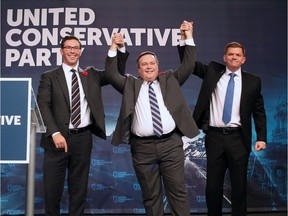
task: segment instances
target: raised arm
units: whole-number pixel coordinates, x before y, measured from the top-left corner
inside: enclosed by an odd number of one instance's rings
[[[195,53],[195,46],[193,38],[193,22],[183,21],[180,27],[181,35],[181,39],[185,41],[185,48],[183,51],[183,59],[182,59],[180,67],[174,72],[174,75],[177,79],[180,85],[183,85],[184,83],[188,78],[191,74],[195,66],[195,58],[196,60]]]
[[[125,74],[126,64],[127,59],[129,55],[129,54],[126,50],[124,43],[124,39],[122,35],[120,34],[116,34],[115,37],[111,38],[115,41],[114,42],[116,45],[117,46],[115,51],[117,51],[117,67],[120,74],[123,75]],[[111,46],[115,46],[112,40],[112,42]]]
[[[121,49],[124,45],[124,40],[122,34],[118,33],[115,33],[112,37],[112,42],[105,63],[105,70],[106,76],[108,80],[111,84],[118,92],[123,93],[123,89],[125,84],[126,79],[124,75],[123,71],[119,72],[120,64],[123,70],[125,70],[126,62],[123,61],[119,62],[119,56],[118,58],[119,53],[118,49]]]

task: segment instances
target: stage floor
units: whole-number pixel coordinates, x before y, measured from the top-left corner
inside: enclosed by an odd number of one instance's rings
[[[252,212],[248,213],[247,216],[288,216],[287,211],[283,211],[279,212]],[[143,214],[104,214],[106,215],[100,214],[85,214],[85,216],[146,216]],[[205,216],[208,214],[204,213],[192,213],[191,216]],[[228,213],[224,213],[223,216],[230,216],[232,215]],[[33,216],[44,216],[44,214],[36,214]],[[67,214],[61,214],[61,216],[67,216]],[[171,214],[165,214],[165,216],[171,216]],[[26,216],[24,215],[16,215],[19,216]],[[3,216],[5,216],[4,214]],[[7,214],[6,216],[8,216]],[[11,216],[10,214],[9,216]]]
[[[287,216],[287,212],[279,212],[269,213],[265,213],[261,212],[263,213],[248,213],[247,216]],[[85,215],[88,216],[143,216],[145,215],[137,214],[132,215],[128,214],[130,215],[124,214],[120,214],[122,215]],[[191,214],[191,216],[206,216],[206,214]],[[231,214],[223,214],[223,216],[231,216]],[[172,216],[169,214],[165,214],[165,216]]]
[[[248,213],[247,216],[287,216],[287,211],[285,212],[271,212],[263,213],[265,212],[257,213]],[[119,214],[115,215],[117,214],[109,215],[98,215],[100,214],[95,215],[89,214],[84,215],[87,216],[144,216],[146,215],[138,214],[132,214],[134,215],[128,214]],[[191,216],[206,216],[205,212],[204,214],[193,214],[192,212]],[[223,216],[231,216],[231,214],[223,214]],[[165,214],[165,216],[172,216],[169,214]],[[37,215],[34,216],[43,216],[45,215],[41,215],[37,214]],[[67,215],[62,215],[65,216]],[[10,214],[9,216],[11,216]]]

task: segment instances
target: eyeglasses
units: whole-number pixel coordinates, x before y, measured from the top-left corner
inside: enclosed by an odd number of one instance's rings
[[[70,46],[67,46],[63,47],[63,48],[69,51],[73,50],[72,49],[76,51],[82,50],[81,49],[81,47],[77,46],[74,47]]]

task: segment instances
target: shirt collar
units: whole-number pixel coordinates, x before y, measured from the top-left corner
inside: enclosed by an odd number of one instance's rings
[[[65,73],[66,72],[70,72],[71,69],[76,69],[74,70],[78,71],[78,64],[74,67],[72,68],[66,64],[64,63],[62,63],[62,67]]]
[[[152,81],[148,81],[144,81],[144,83],[149,85],[151,82],[153,82],[153,84],[158,85],[159,84],[158,77],[156,80]]]
[[[233,73],[237,75],[235,76],[241,77],[241,69],[240,67],[237,71],[233,72],[232,72],[226,67],[225,75],[229,76],[230,73]]]

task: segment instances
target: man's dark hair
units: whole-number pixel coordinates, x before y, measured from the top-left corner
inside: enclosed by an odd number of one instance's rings
[[[61,42],[61,47],[63,50],[65,41],[70,40],[77,40],[79,43],[80,48],[82,48],[81,42],[80,42],[79,38],[73,35],[68,35],[64,37]]]
[[[149,56],[149,54],[154,56],[158,65],[159,65],[159,62],[157,57],[155,53],[151,51],[145,51],[141,53],[140,53],[138,57],[137,58],[136,62],[137,64],[138,69],[139,67],[139,59],[143,56],[148,54]]]

